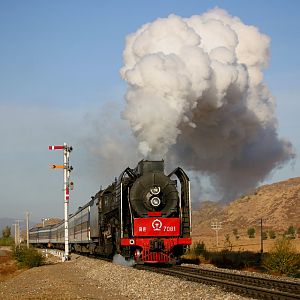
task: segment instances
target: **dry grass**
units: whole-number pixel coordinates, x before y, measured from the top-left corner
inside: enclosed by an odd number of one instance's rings
[[[22,272],[22,270],[19,270],[14,259],[12,257],[12,253],[9,251],[3,251],[2,249],[0,259],[0,282],[4,281]]]
[[[260,236],[259,235],[252,239],[245,236],[241,236],[239,240],[236,240],[233,235],[230,235],[230,240],[232,244],[232,251],[245,251],[260,252],[261,246]],[[219,237],[219,249],[216,248],[216,238],[213,232],[209,237],[209,235],[198,237],[199,236],[194,237],[192,236],[194,245],[198,241],[203,241],[208,251],[220,251],[224,249],[225,245],[225,239],[223,231]],[[273,248],[274,244],[280,237],[279,235],[276,239],[271,239],[263,240],[263,252],[268,252]],[[298,253],[300,253],[300,238],[296,237],[298,238],[291,240],[292,243],[295,247]]]

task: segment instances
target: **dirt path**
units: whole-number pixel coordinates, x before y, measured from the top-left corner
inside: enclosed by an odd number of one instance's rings
[[[56,263],[23,271],[18,271],[13,275],[8,276],[4,281],[0,282],[0,299],[50,299],[54,300],[59,299],[127,299],[113,293],[114,292],[102,289],[97,281],[87,277],[84,271],[76,267],[76,260],[68,262],[62,263]]]

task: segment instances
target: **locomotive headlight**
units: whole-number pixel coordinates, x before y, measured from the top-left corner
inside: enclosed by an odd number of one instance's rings
[[[152,206],[157,207],[161,204],[161,202],[160,198],[156,197],[152,197],[154,198],[151,198],[150,202]]]
[[[160,187],[156,186],[153,186],[150,190],[150,191],[152,195],[158,195],[160,192]]]

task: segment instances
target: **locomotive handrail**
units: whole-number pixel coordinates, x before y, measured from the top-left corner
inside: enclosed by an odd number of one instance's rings
[[[184,208],[185,213],[187,213],[188,211],[189,217],[189,231],[190,233],[192,228],[191,211],[191,205],[190,186],[190,181],[188,175],[184,172],[182,168],[178,167],[176,169],[171,172],[168,176],[169,177],[176,175],[180,182],[182,187],[181,192],[181,199],[183,199],[184,205],[183,210]],[[187,208],[187,212],[186,210]]]
[[[122,180],[126,173],[131,179],[135,179],[137,177],[133,170],[128,167],[119,175],[119,177],[115,188],[116,194],[115,192],[117,202],[117,204],[119,199],[120,201],[120,234],[121,232],[120,237],[123,238],[123,197],[122,184]]]

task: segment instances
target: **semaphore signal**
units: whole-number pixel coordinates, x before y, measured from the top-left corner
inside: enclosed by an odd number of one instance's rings
[[[49,146],[49,150],[63,150],[65,146],[59,146],[61,145],[57,146]]]
[[[73,166],[69,166],[69,159],[70,153],[73,149],[74,148],[68,146],[65,142],[64,145],[61,145],[49,146],[49,150],[63,150],[64,158],[63,163],[64,161],[63,165],[49,164],[49,167],[53,169],[63,169],[64,171],[64,189],[63,187],[64,193],[64,206],[65,238],[65,252],[64,257],[65,261],[70,259],[69,258],[69,235],[68,231],[69,227],[68,220],[68,205],[70,197],[69,190],[74,188],[73,187],[74,183],[69,181],[70,176],[70,172],[73,170]]]
[[[63,165],[61,165],[49,164],[49,167],[53,169],[60,168],[60,169],[64,169],[66,167]]]

